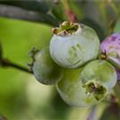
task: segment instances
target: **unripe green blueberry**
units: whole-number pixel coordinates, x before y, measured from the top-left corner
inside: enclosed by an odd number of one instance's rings
[[[50,42],[50,53],[53,60],[59,65],[66,68],[75,68],[79,67],[89,61],[96,58],[98,55],[100,48],[100,42],[98,37],[95,31],[91,28],[85,25],[76,23],[71,23],[66,21],[62,23],[59,28],[52,29],[54,34]]]
[[[33,67],[32,67],[35,78],[40,82],[47,85],[56,84],[62,77],[62,68],[57,65],[52,59],[49,52],[49,48],[48,47],[43,49],[39,52],[37,54],[36,52],[35,59],[35,60],[33,64]]]
[[[80,69],[68,69],[64,71],[64,75],[62,79],[58,83],[56,87],[57,87],[57,90],[60,95],[65,102],[69,105],[75,107],[88,107],[93,105],[99,102],[94,98],[94,97],[87,94],[86,95],[86,90],[83,86],[80,76],[81,72],[83,68],[78,68]]]
[[[117,75],[115,70],[113,66],[108,62],[104,60],[95,60],[91,62],[86,65],[81,73],[81,82],[82,80],[83,87],[85,87],[87,95],[88,94],[90,94],[94,96],[96,100],[100,101],[101,100],[110,92],[115,85],[117,81]]]
[[[112,65],[105,61],[100,60],[96,60],[87,64],[84,68],[74,69],[67,69],[64,71],[64,75],[62,79],[58,82],[57,87],[58,92],[64,101],[68,104],[75,107],[87,107],[92,106],[98,103],[105,98],[105,97],[112,89],[115,85],[117,78],[117,76],[114,68]]]

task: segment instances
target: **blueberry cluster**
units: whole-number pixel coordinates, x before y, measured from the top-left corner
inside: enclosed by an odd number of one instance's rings
[[[120,68],[119,70],[120,62],[120,34],[116,33],[105,39],[100,46],[100,41],[95,31],[91,28],[83,24],[74,23],[66,21],[65,21],[57,28],[55,28],[51,31],[53,32],[53,36],[51,40],[50,41],[50,45],[40,51],[36,52],[33,63],[32,68],[35,78],[40,82],[47,85],[56,85],[56,88],[62,99],[68,104],[72,106],[79,107],[86,107],[94,105],[98,103],[104,99],[108,94],[110,94],[117,81],[117,79],[120,80]],[[118,64],[118,67],[114,67],[117,66]]]

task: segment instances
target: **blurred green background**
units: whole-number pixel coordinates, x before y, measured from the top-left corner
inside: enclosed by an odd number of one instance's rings
[[[40,49],[44,47],[49,45],[49,42],[52,36],[51,31],[52,27],[56,26],[60,23],[65,20],[72,20],[77,18],[77,22],[80,22],[88,25],[95,29],[101,41],[108,35],[114,32],[120,32],[120,23],[119,16],[120,2],[110,2],[110,0],[92,2],[83,0],[79,1],[71,0],[57,0],[49,1],[51,0],[36,1],[38,0],[32,1],[27,1],[19,0],[17,1],[0,1],[0,11],[2,11],[2,7],[9,6],[22,9],[27,12],[32,11],[38,13],[38,20],[35,19],[31,20],[27,19],[27,20],[22,19],[15,20],[14,12],[12,13],[13,17],[1,14],[3,12],[0,12],[0,40],[2,44],[4,57],[9,59],[14,62],[27,67],[27,64],[31,62],[31,60],[28,54],[32,47],[36,47]],[[120,118],[120,109],[116,104],[105,101],[92,108],[74,108],[69,106],[62,101],[55,88],[55,86],[46,86],[41,84],[36,80],[32,74],[26,73],[9,67],[5,68],[0,67],[0,116],[1,114],[0,120],[74,120],[119,120]],[[114,109],[118,111],[114,113],[110,109]],[[71,10],[72,14],[67,13],[67,11]],[[110,118],[107,117],[110,116]]]

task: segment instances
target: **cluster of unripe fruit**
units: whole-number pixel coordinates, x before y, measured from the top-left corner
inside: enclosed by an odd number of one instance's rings
[[[35,77],[40,82],[47,85],[56,85],[57,90],[60,95],[64,101],[68,104],[72,106],[84,107],[91,106],[97,103],[98,103],[106,97],[111,92],[117,81],[117,79],[120,79],[120,71],[119,67],[120,63],[120,34],[118,33],[114,34],[107,38],[100,44],[99,38],[98,37],[95,31],[91,28],[83,24],[74,23],[66,21],[65,20],[59,27],[52,30],[54,35],[50,41],[50,45],[48,47],[44,48],[40,51],[37,51],[35,55],[33,56],[34,58],[32,69]],[[116,69],[112,63],[117,64],[118,66]]]

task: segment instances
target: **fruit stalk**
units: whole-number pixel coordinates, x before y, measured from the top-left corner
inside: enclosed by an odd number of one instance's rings
[[[0,66],[6,68],[7,67],[11,67],[25,72],[32,74],[32,73],[33,72],[28,69],[15,63],[14,63],[7,59],[4,59],[0,60]]]
[[[3,58],[3,53],[2,44],[0,42],[0,67],[6,67],[4,68],[9,67],[16,68],[16,69],[29,73],[33,74],[32,73],[32,71],[24,67],[12,62],[9,60],[5,58]]]

